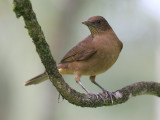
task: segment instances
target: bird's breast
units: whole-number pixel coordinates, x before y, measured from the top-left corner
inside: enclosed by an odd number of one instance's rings
[[[93,66],[89,69],[93,69],[91,71],[96,75],[104,72],[110,68],[116,61],[119,55],[120,51],[120,49],[118,45],[118,41],[110,39],[107,39],[102,37],[100,38],[95,38],[99,40],[100,41],[95,41],[95,48],[97,51],[97,52],[93,57],[95,58],[90,60],[92,61],[89,62],[91,62]]]

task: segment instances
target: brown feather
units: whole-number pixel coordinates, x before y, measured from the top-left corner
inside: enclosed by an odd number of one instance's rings
[[[92,36],[89,36],[81,42],[70,50],[62,59],[60,63],[65,63],[77,61],[81,61],[86,60],[93,56],[96,52],[96,51],[95,49],[91,47],[89,43],[92,42],[93,39]]]

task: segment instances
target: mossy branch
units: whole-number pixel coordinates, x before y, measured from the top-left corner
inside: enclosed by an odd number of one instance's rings
[[[78,106],[87,107],[96,107],[114,105],[123,103],[127,101],[130,97],[134,96],[147,94],[154,95],[160,97],[160,83],[152,82],[140,82],[132,84],[114,92],[115,97],[113,97],[114,103],[112,104],[109,98],[109,96],[105,96],[105,94],[101,93],[99,93],[102,97],[97,98],[95,95],[84,94],[80,93],[73,89],[66,83],[61,75],[58,71],[56,65],[56,63],[53,58],[51,52],[49,48],[49,46],[45,40],[45,38],[40,26],[38,22],[35,14],[32,8],[32,6],[30,0],[15,0],[13,1],[14,7],[14,11],[16,14],[17,18],[21,17],[22,16],[24,20],[25,24],[25,28],[26,28],[36,47],[36,49],[45,68],[50,80],[57,89],[62,96],[69,102]]]

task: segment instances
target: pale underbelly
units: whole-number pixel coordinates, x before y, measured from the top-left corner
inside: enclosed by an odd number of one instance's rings
[[[92,76],[100,74],[108,70],[116,61],[118,57],[118,55],[115,55],[111,54],[113,55],[101,56],[95,56],[93,57],[98,57],[100,58],[85,60],[87,61],[77,61],[73,63],[68,63],[67,68],[61,68],[60,71],[61,74],[73,74],[78,73],[82,75],[87,75]]]

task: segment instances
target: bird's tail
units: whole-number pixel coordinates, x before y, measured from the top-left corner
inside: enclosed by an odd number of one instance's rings
[[[31,85],[34,84],[38,84],[48,79],[48,76],[46,72],[43,73],[25,82],[25,86]]]
[[[25,86],[31,85],[34,84],[38,84],[46,80],[48,80],[48,76],[46,72],[45,72],[41,74],[36,76],[37,77],[34,77],[31,79],[25,82]],[[65,67],[60,65],[62,64],[59,64],[58,67],[58,69],[61,74],[65,74],[66,72],[66,70],[61,68],[61,67]]]

